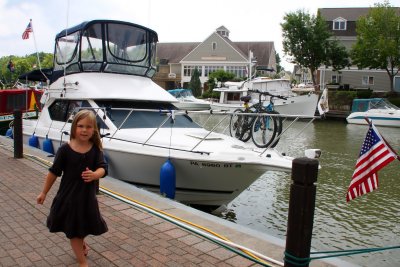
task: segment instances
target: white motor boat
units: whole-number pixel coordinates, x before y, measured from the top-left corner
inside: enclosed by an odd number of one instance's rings
[[[186,89],[180,88],[178,89],[174,89],[168,90],[169,93],[175,97],[179,101],[178,103],[174,103],[174,105],[180,109],[185,110],[206,110],[210,109],[210,102],[200,99],[199,99],[195,97],[190,89]]]
[[[287,98],[286,100],[282,99],[274,98],[274,109],[281,114],[286,115],[309,116],[314,116],[317,107],[318,99],[318,95],[313,93],[301,95],[292,92],[289,79],[272,79],[263,77],[259,77],[248,81],[238,82],[229,82],[225,83],[226,87],[216,88],[213,90],[220,93],[220,99],[218,103],[217,102],[211,103],[211,109],[216,110],[224,110],[233,111],[238,108],[243,108],[243,103],[241,100],[241,96],[251,95],[252,100],[251,101],[253,104],[258,102],[258,94],[250,92],[253,90],[256,91],[268,92],[273,95],[278,95]],[[266,107],[269,103],[269,97],[263,100]]]
[[[364,118],[369,118],[373,123],[374,125],[379,126],[400,127],[400,109],[396,106],[390,103],[387,99],[381,98],[373,98],[369,99],[354,99],[352,106],[352,112],[346,119],[348,123],[353,124],[367,124],[367,120]]]
[[[151,80],[156,71],[156,58],[155,51],[158,36],[155,31],[132,23],[108,20],[93,20],[62,31],[56,36],[55,43],[54,66],[49,87],[45,92],[41,100],[44,106],[38,120],[23,120],[24,142],[28,143],[33,136],[38,138],[40,147],[50,140],[55,152],[61,143],[68,140],[72,115],[80,109],[92,109],[96,112],[101,133],[110,176],[159,193],[161,167],[169,158],[175,168],[176,176],[175,199],[183,203],[204,205],[219,206],[230,202],[266,171],[291,171],[292,158],[284,155],[273,149],[259,150],[227,135],[211,132],[199,126],[184,112],[176,109],[177,100],[165,90]]]

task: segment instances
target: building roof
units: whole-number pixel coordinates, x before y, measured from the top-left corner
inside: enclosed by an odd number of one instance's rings
[[[157,56],[159,60],[165,59],[168,60],[168,63],[178,63],[188,54],[200,44],[200,42],[185,42],[181,43],[157,43]],[[268,65],[270,60],[269,56],[274,48],[274,42],[233,42],[226,38],[225,38],[228,42],[240,52],[247,59],[249,49],[254,52],[253,53],[256,58],[259,65]]]
[[[168,60],[169,63],[178,63],[188,54],[201,43],[199,42],[183,42],[181,43],[158,43],[157,46],[157,56],[159,60],[164,59]]]
[[[347,20],[348,21],[356,21],[358,20],[360,16],[364,16],[368,14],[370,8],[319,8],[318,11],[320,12],[321,16],[325,18],[326,21],[332,21],[339,17],[341,17]]]

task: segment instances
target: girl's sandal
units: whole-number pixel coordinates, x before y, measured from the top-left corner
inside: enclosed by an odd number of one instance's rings
[[[84,256],[87,256],[88,254],[89,249],[86,243],[87,242],[83,242],[83,246]]]

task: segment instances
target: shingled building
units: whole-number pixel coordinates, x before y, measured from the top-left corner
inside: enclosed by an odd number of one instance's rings
[[[153,80],[162,87],[166,89],[171,89],[181,87],[185,87],[190,80],[194,69],[197,68],[200,72],[200,80],[204,89],[207,90],[207,85],[208,75],[212,72],[220,69],[234,73],[238,78],[248,77],[250,69],[254,71],[255,66],[262,66],[266,68],[276,70],[275,48],[273,42],[234,42],[229,39],[229,30],[223,26],[221,26],[202,42],[162,43],[157,44],[158,71]]]

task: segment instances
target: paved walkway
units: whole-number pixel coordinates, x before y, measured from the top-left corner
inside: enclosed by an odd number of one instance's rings
[[[104,235],[86,238],[90,249],[88,257],[90,266],[261,266],[229,250],[163,219],[119,201],[104,194],[100,194],[98,198],[101,211],[109,227],[109,231]],[[45,225],[46,217],[49,211],[51,203],[59,184],[58,179],[49,193],[44,205],[36,205],[36,197],[42,188],[47,167],[28,159],[15,159],[12,151],[0,145],[0,266],[76,266],[74,256],[68,241],[63,234],[51,234]]]

